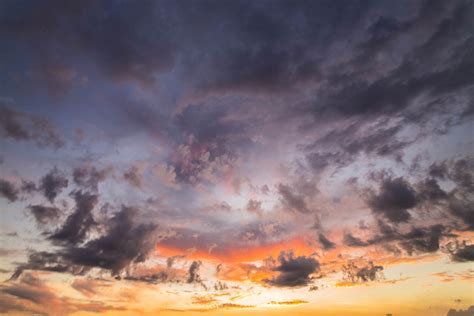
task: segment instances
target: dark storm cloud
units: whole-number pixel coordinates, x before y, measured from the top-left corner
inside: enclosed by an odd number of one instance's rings
[[[145,261],[148,255],[154,248],[158,238],[157,229],[157,225],[151,223],[147,224],[139,224],[135,222],[139,211],[136,208],[123,206],[121,210],[112,216],[105,225],[105,233],[101,236],[95,239],[90,240],[83,247],[72,247],[67,250],[64,256],[73,263],[77,265],[89,267],[97,267],[108,270],[114,275],[118,275],[121,271],[133,263],[139,263]]]
[[[421,201],[425,201],[433,203],[436,203],[443,200],[448,198],[448,194],[443,190],[441,188],[439,184],[434,178],[429,178],[417,184],[417,189],[419,198]]]
[[[449,243],[447,246],[449,252],[451,256],[452,261],[457,262],[465,262],[474,261],[474,245],[468,245],[465,243]]]
[[[412,217],[408,211],[408,210],[414,208],[418,204],[416,193],[415,191],[407,181],[400,177],[394,179],[390,178],[382,180],[378,193],[371,192],[368,198],[368,204],[371,208],[374,214],[380,214],[384,216],[389,220],[393,222],[406,222]]]
[[[97,169],[95,166],[86,165],[85,166],[74,169],[73,174],[73,179],[76,184],[81,187],[95,191],[97,191],[99,183],[105,180],[107,176],[112,172],[111,168]]]
[[[63,189],[67,188],[69,182],[63,173],[55,167],[47,174],[40,180],[40,184],[39,189],[48,200],[53,203],[56,197],[61,193]]]
[[[63,258],[61,254],[44,251],[38,252],[33,252],[29,254],[27,263],[19,265],[14,272],[11,277],[12,280],[16,280],[22,275],[25,270],[34,270],[56,272],[63,273],[67,272],[75,275],[79,275],[83,274],[88,270],[81,267],[75,266],[70,262],[64,258]]]
[[[474,231],[474,197],[471,195],[466,197],[461,195],[461,196],[452,195],[448,202],[448,212],[457,219],[461,221],[461,222],[464,227],[459,227],[459,228]]]
[[[19,266],[11,278],[16,279],[26,270],[39,270],[70,273],[76,275],[82,275],[86,273],[92,268],[99,268],[110,271],[112,275],[119,276],[121,272],[132,264],[143,262],[154,248],[159,238],[157,231],[157,225],[151,223],[147,224],[141,224],[136,222],[138,210],[132,207],[123,206],[122,209],[102,224],[103,233],[96,238],[88,240],[84,244],[80,245],[91,226],[97,224],[94,220],[91,213],[93,207],[97,201],[97,197],[91,194],[78,191],[75,195],[78,204],[75,211],[66,221],[63,226],[54,234],[49,237],[54,240],[67,242],[61,244],[61,248],[56,252],[34,252],[30,254],[28,262]]]
[[[94,220],[92,212],[98,201],[98,196],[88,192],[76,191],[73,194],[76,205],[74,212],[68,217],[63,225],[53,234],[49,238],[55,241],[62,243],[76,244],[81,242],[86,238],[89,231],[96,223]]]
[[[472,157],[457,159],[458,160],[445,161],[438,163],[434,163],[429,167],[428,174],[430,177],[421,188],[420,193],[422,198],[433,204],[441,204],[447,214],[461,222],[459,229],[474,230],[474,189],[473,162]],[[455,185],[451,191],[446,192],[439,187],[438,180],[443,182],[448,181]]]
[[[278,258],[278,264],[271,270],[278,272],[279,275],[271,279],[266,279],[264,280],[267,284],[279,287],[298,287],[305,286],[310,283],[311,280],[310,275],[319,270],[319,262],[310,257],[301,256],[295,257],[292,251],[288,252],[281,252]]]
[[[407,233],[401,235],[402,239],[400,243],[400,246],[407,251],[410,255],[414,253],[426,253],[435,252],[439,249],[441,237],[442,238],[450,235],[446,233],[446,229],[442,224],[438,224],[426,228],[422,228],[416,227]]]
[[[14,202],[18,200],[19,196],[19,191],[15,184],[9,181],[4,179],[0,179],[0,196],[1,196],[6,199],[10,202]]]
[[[29,204],[28,209],[34,217],[37,223],[43,225],[56,221],[60,216],[62,212],[59,208],[53,206],[35,205],[30,205]]]
[[[412,226],[409,230],[403,231],[380,220],[378,222],[378,233],[366,240],[363,240],[349,233],[344,235],[344,243],[349,246],[354,247],[365,247],[373,245],[378,245],[385,246],[387,250],[397,253],[400,248],[410,255],[421,253],[430,253],[438,251],[440,247],[440,239],[447,237],[452,237],[453,235],[449,233],[449,229],[441,224],[437,224],[429,226],[421,227]]]
[[[472,114],[472,81],[469,79],[473,74],[465,68],[473,69],[472,51],[474,47],[472,33],[468,31],[473,27],[472,19],[473,7],[469,2],[448,3],[437,1],[424,1],[416,17],[403,21],[387,12],[382,13],[368,29],[367,41],[362,43],[343,67],[335,67],[335,71],[323,74],[323,78],[328,78],[328,88],[319,95],[313,109],[318,118],[352,119],[342,127],[334,127],[325,135],[307,147],[307,161],[317,172],[330,166],[340,167],[350,164],[362,153],[374,156],[401,158],[403,149],[421,139],[425,134],[438,133],[437,129],[426,131],[425,125],[433,119],[439,122],[436,126],[447,124],[447,128],[465,122],[465,118]],[[454,108],[449,114],[450,118],[445,122],[440,121],[445,113],[443,109],[446,96],[456,92],[459,96],[464,95],[467,99],[457,104],[461,109]],[[398,52],[401,62],[387,57],[402,46],[397,45],[403,41],[411,50]],[[407,139],[401,136],[403,128],[413,123],[417,130]],[[415,105],[414,100],[423,94],[432,102],[419,102]],[[377,64],[384,59],[389,67],[387,71],[379,70],[385,67]],[[435,63],[445,65],[435,70],[431,65]]]
[[[162,8],[166,2],[156,6],[153,1],[146,1],[136,5],[107,1],[101,4],[90,1],[80,3],[66,4],[61,1],[49,1],[45,3],[26,6],[14,1],[2,2],[2,12],[9,12],[8,16],[4,15],[0,19],[2,33],[8,45],[21,39],[19,43],[24,50],[34,49],[37,55],[31,56],[33,69],[37,70],[49,89],[54,94],[61,92],[56,90],[67,88],[67,82],[72,76],[60,69],[76,69],[75,59],[84,57],[97,66],[104,76],[118,82],[131,79],[148,85],[153,79],[153,74],[167,69],[173,64],[174,54],[174,46],[169,35],[169,26],[166,26]],[[27,53],[11,47],[6,55],[11,62],[16,61],[15,53],[21,56]],[[52,47],[60,47],[62,53],[58,54]]]
[[[373,24],[369,30],[372,34],[364,48],[370,53],[377,53],[372,42],[378,31],[385,40],[391,41],[390,37],[405,35],[416,35],[417,29],[415,25],[424,24],[425,30],[430,28],[432,33],[419,45],[415,46],[406,59],[386,76],[377,79],[370,83],[362,81],[346,86],[338,92],[332,103],[339,112],[347,114],[390,113],[404,109],[409,105],[409,101],[422,92],[429,91],[435,96],[473,85],[469,78],[473,74],[464,67],[469,67],[474,61],[469,51],[473,49],[471,41],[473,35],[468,32],[473,23],[469,16],[473,9],[472,4],[466,1],[448,5],[456,9],[441,11],[439,7],[447,6],[436,0],[432,3],[426,2],[421,8],[417,17],[409,22],[414,27],[398,27],[396,22],[390,17],[381,17]],[[439,69],[434,69],[427,67],[429,62],[441,58],[440,51],[432,50],[433,45],[440,48],[448,57],[446,67]],[[443,32],[443,28],[450,28],[451,34]],[[360,62],[356,56],[354,63]],[[438,44],[442,41],[444,45]]]
[[[0,105],[0,136],[18,141],[31,141],[40,147],[49,147],[58,148],[63,146],[64,142],[62,138],[58,133],[55,127],[46,119],[30,114],[17,111]]]
[[[410,212],[419,213],[425,210],[439,210],[455,223],[449,223],[450,227],[462,230],[472,230],[474,226],[474,186],[472,162],[471,156],[460,159],[433,163],[426,172],[419,172],[418,180],[411,183],[401,177],[395,178],[387,174],[383,174],[377,179],[379,186],[378,192],[370,188],[365,196],[367,204],[375,215],[381,215],[393,223],[406,223],[413,219]],[[446,184],[451,190],[445,190]],[[351,238],[347,237],[349,245]]]
[[[188,183],[208,180],[208,176],[229,165],[242,148],[250,147],[248,132],[273,118],[279,118],[285,122],[296,117],[314,120],[301,131],[310,132],[325,122],[350,119],[349,127],[333,127],[324,134],[320,140],[311,140],[306,152],[308,163],[317,170],[348,165],[362,154],[401,159],[404,149],[426,134],[419,130],[409,140],[400,136],[407,125],[412,124],[421,129],[431,119],[446,113],[445,97],[449,95],[467,96],[472,89],[473,41],[471,32],[473,5],[468,1],[445,2],[439,1],[415,1],[396,5],[388,1],[344,1],[335,3],[330,1],[275,1],[271,2],[239,1],[224,4],[218,1],[208,1],[190,4],[184,1],[149,1],[137,3],[107,1],[99,3],[87,2],[71,5],[53,1],[41,5],[23,6],[11,0],[1,3],[7,15],[1,16],[2,33],[5,37],[6,59],[9,64],[16,65],[20,57],[39,73],[51,90],[63,90],[81,78],[79,61],[95,66],[99,74],[116,82],[131,81],[150,86],[169,70],[188,91],[177,94],[190,97],[182,110],[171,120],[147,104],[131,110],[129,119],[154,135],[172,138],[175,149],[168,162],[175,170],[177,180]],[[272,96],[276,93],[296,93],[291,103],[280,107],[263,104],[254,110],[243,105],[207,107],[207,100],[194,103],[194,99],[214,95]],[[461,117],[473,112],[469,101],[456,101],[464,108],[451,111],[449,126],[461,123]],[[189,145],[185,139],[192,134],[197,144]],[[413,105],[414,101],[421,96],[429,101]],[[254,115],[244,118],[241,114],[250,112]]]
[[[319,243],[323,246],[324,250],[328,250],[333,249],[336,245],[336,244],[328,239],[324,234],[320,233],[318,235],[318,239]]]
[[[402,125],[390,126],[389,119],[382,119],[371,126],[367,126],[367,122],[363,119],[356,122],[340,128],[333,128],[326,134],[313,143],[305,147],[305,150],[310,152],[306,156],[307,161],[312,168],[317,171],[323,170],[329,166],[343,167],[357,159],[360,154],[375,155],[383,157],[393,157],[397,159],[400,155],[402,150],[413,142],[413,140],[402,140],[393,136],[402,130]]]
[[[438,163],[434,163],[430,165],[428,172],[429,176],[436,179],[443,180],[449,179],[458,185],[458,190],[465,192],[474,192],[474,184],[473,167],[474,161],[472,157],[467,157],[454,160],[446,160]]]

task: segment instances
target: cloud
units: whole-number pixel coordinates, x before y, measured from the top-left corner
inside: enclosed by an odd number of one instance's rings
[[[4,197],[6,199],[10,202],[14,202],[18,200],[19,196],[19,191],[13,183],[9,181],[4,179],[0,179],[0,196]]]
[[[190,283],[201,282],[199,271],[199,269],[202,263],[200,262],[202,261],[193,261],[189,268],[188,272],[188,276],[187,283]]]
[[[294,212],[305,213],[310,213],[310,210],[307,205],[303,195],[299,195],[292,190],[290,186],[282,184],[278,184],[278,193],[280,194],[281,200],[284,206],[289,210]]]
[[[412,217],[408,211],[408,210],[414,208],[418,204],[416,193],[407,181],[400,177],[393,179],[390,178],[382,180],[378,193],[371,193],[368,199],[368,203],[372,210],[376,214],[381,214],[392,222],[406,222]]]
[[[4,9],[12,13],[12,18],[9,22],[3,34],[10,43],[21,34],[26,40],[22,41],[26,47],[36,48],[37,56],[31,56],[34,68],[39,70],[41,76],[46,82],[48,89],[54,94],[61,92],[74,77],[71,69],[76,58],[86,58],[97,68],[102,76],[114,82],[135,81],[148,86],[153,80],[154,73],[164,71],[173,65],[175,45],[173,40],[164,29],[168,27],[162,20],[156,18],[160,15],[158,8],[152,2],[126,8],[111,3],[65,6],[59,1],[51,1],[43,6],[34,6],[30,8],[23,8],[7,4]],[[121,19],[114,18],[110,19],[99,16],[90,17],[87,23],[79,23],[91,12],[108,11],[113,9],[121,11],[123,16]],[[50,46],[60,45],[67,54],[54,58]],[[153,37],[147,36],[145,31],[151,28],[159,30]],[[14,60],[13,53],[20,53],[14,49],[9,49],[8,60]],[[119,35],[114,32],[118,29],[123,29],[125,33]],[[62,22],[63,16],[67,18],[72,24]],[[42,25],[44,31],[38,32],[38,25]],[[124,37],[134,40],[130,41],[123,41]],[[131,18],[140,15],[140,19]],[[56,7],[53,11],[47,8]],[[96,27],[100,25],[100,32]]]
[[[447,316],[472,316],[474,312],[474,306],[470,306],[468,309],[464,310],[458,310],[450,309],[447,314]]]
[[[215,140],[199,140],[194,136],[190,136],[186,142],[178,145],[172,154],[170,162],[176,173],[176,178],[178,182],[196,185],[202,182],[207,183],[217,181],[217,175],[229,169],[233,166],[236,158],[234,154],[225,147],[222,142]]]
[[[81,242],[86,238],[89,231],[96,223],[93,217],[92,212],[98,201],[98,196],[89,192],[75,191],[73,194],[76,205],[74,212],[68,217],[63,225],[54,233],[49,238],[52,240],[62,243],[77,244]]]
[[[443,238],[453,236],[449,233],[449,229],[441,224],[436,224],[429,226],[419,227],[413,226],[409,229],[403,231],[380,220],[378,222],[378,233],[374,234],[371,238],[364,240],[354,236],[350,233],[346,233],[344,236],[344,242],[347,246],[356,247],[365,247],[375,245],[380,245],[387,246],[394,244],[404,250],[410,255],[418,253],[430,253],[438,251],[440,247],[440,240]],[[400,250],[396,247],[388,247],[387,249],[397,252]]]
[[[250,199],[247,204],[246,206],[246,210],[249,212],[253,213],[258,216],[260,217],[263,215],[262,202],[257,200],[251,199]]]
[[[37,191],[37,187],[35,183],[31,181],[27,181],[22,179],[21,184],[19,187],[14,183],[5,179],[0,179],[0,196],[5,198],[10,202],[15,202],[20,199],[24,199],[26,197],[23,195],[29,195]]]
[[[25,273],[19,281],[3,283],[0,287],[0,312],[24,313],[24,312],[43,315],[67,315],[79,312],[92,312],[97,313],[109,311],[124,310],[122,307],[108,305],[104,303],[96,301],[78,301],[63,295],[59,296],[53,288],[49,286],[35,274],[31,273]]]
[[[448,252],[450,253],[452,261],[457,262],[465,262],[474,261],[474,245],[469,245],[464,242],[460,243],[456,242],[451,242],[446,245],[446,247]]]
[[[28,258],[28,262],[24,264],[20,264],[12,275],[10,279],[15,280],[21,276],[25,270],[35,270],[57,272],[69,272],[73,274],[83,274],[84,272],[81,268],[73,266],[65,259],[59,254],[43,251],[38,252],[33,252],[29,254]]]
[[[455,160],[432,164],[429,168],[429,175],[434,179],[438,179],[441,181],[445,181],[449,180],[456,185],[449,193],[444,193],[438,190],[438,200],[444,201],[447,214],[452,216],[463,223],[463,228],[469,230],[474,230],[474,212],[472,212],[474,204],[474,179],[472,166],[473,162],[471,157],[468,157]]]
[[[53,206],[35,205],[29,205],[27,208],[31,213],[34,217],[37,223],[41,225],[45,225],[52,222],[56,221],[60,216],[62,212],[59,208]]]
[[[64,146],[64,141],[55,128],[48,120],[34,115],[21,112],[6,107],[0,106],[0,136],[18,141],[29,141],[33,142],[40,147],[49,147],[58,148]]]
[[[47,174],[40,180],[40,184],[39,189],[50,202],[53,203],[55,199],[62,191],[64,189],[68,187],[68,180],[62,172],[55,167]]]
[[[383,266],[375,265],[371,262],[364,266],[358,267],[354,262],[350,262],[342,267],[342,269],[344,276],[344,280],[353,283],[362,283],[379,280],[379,279],[383,278],[382,270],[383,272]]]
[[[295,300],[287,301],[273,301],[269,302],[269,304],[274,305],[298,305],[310,303],[308,301],[296,299]]]
[[[142,188],[143,186],[143,174],[146,168],[146,164],[142,162],[137,162],[124,172],[123,177],[126,182],[132,186],[136,187],[137,188]]]
[[[179,189],[180,187],[178,183],[176,181],[176,173],[174,169],[174,167],[165,165],[166,164],[158,164],[154,169],[154,173],[161,182],[167,187],[174,189]]]
[[[320,233],[318,235],[318,239],[319,243],[323,246],[324,250],[328,250],[333,249],[336,245],[336,244],[329,240],[324,234]]]
[[[81,167],[75,168],[73,172],[73,179],[75,184],[83,188],[92,190],[97,192],[99,183],[104,181],[108,175],[112,172],[111,168],[98,169],[95,167],[90,165],[86,165]]]
[[[38,190],[37,189],[36,183],[35,183],[32,181],[22,180],[21,191],[25,193],[30,194]]]
[[[136,208],[123,206],[120,211],[114,214],[103,223],[97,223],[94,219],[91,212],[97,201],[97,197],[91,193],[76,191],[75,195],[76,201],[76,210],[66,220],[62,227],[48,238],[58,243],[61,248],[56,252],[34,252],[30,254],[28,262],[19,266],[13,275],[12,279],[18,278],[24,270],[41,270],[67,273],[82,275],[86,273],[92,268],[98,268],[110,271],[113,276],[120,276],[121,272],[132,264],[144,262],[149,254],[155,247],[160,237],[157,231],[157,225],[150,223],[144,224],[136,223],[138,212]],[[92,225],[100,225],[102,233],[95,238],[85,241],[86,236]]]
[[[89,240],[85,245],[77,247],[71,247],[66,250],[64,257],[74,264],[87,267],[97,267],[111,271],[111,275],[117,275],[130,264],[144,262],[147,258],[148,254],[153,250],[159,237],[157,233],[157,225],[151,223],[145,224],[136,224],[135,219],[138,214],[137,208],[123,206],[121,210],[113,215],[104,226],[105,233],[95,239]]]
[[[93,297],[99,294],[102,289],[103,288],[112,285],[107,282],[102,280],[86,278],[82,279],[80,278],[76,278],[71,285],[71,287],[85,296],[89,298]]]
[[[303,256],[295,257],[292,251],[288,252],[281,252],[278,258],[278,263],[280,263],[271,269],[280,274],[272,279],[264,279],[264,282],[270,285],[280,287],[299,287],[308,285],[311,280],[310,275],[319,270],[319,262],[312,258]]]

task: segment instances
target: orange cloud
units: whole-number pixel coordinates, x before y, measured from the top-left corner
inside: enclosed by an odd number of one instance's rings
[[[307,244],[303,238],[299,237],[286,241],[282,241],[266,245],[257,246],[251,246],[243,248],[239,247],[223,249],[217,248],[209,254],[208,247],[198,248],[187,256],[188,259],[193,259],[216,261],[226,263],[234,263],[258,261],[270,256],[277,257],[281,251],[291,249],[296,253],[300,255],[309,255],[314,252],[313,248]],[[157,246],[157,250],[160,255],[168,257],[180,255],[186,252],[186,249],[169,246],[162,243]]]
[[[269,304],[274,305],[297,305],[310,303],[308,301],[296,299],[295,300],[287,301],[273,301],[269,302]]]

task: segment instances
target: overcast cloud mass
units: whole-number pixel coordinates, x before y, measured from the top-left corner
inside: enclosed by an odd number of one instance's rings
[[[288,0],[226,1],[159,0],[155,1],[40,1],[2,0],[0,6],[0,314],[81,315],[102,313],[112,315],[223,315],[236,313],[240,315],[473,315],[474,248],[474,2],[469,0],[363,1]]]

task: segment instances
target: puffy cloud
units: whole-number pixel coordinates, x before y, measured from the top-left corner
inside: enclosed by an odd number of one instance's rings
[[[31,141],[40,147],[49,147],[58,148],[63,146],[64,142],[62,138],[58,133],[56,129],[48,120],[34,115],[21,112],[6,107],[0,106],[0,136],[18,141]]]
[[[304,195],[300,195],[293,190],[290,186],[282,184],[278,184],[278,192],[280,195],[283,205],[291,211],[303,213],[310,213],[310,210],[307,205]]]
[[[468,309],[464,310],[460,310],[450,309],[447,314],[447,316],[472,316],[474,312],[474,306],[470,306]]]
[[[32,273],[25,273],[20,280],[6,282],[0,285],[0,312],[5,313],[37,314],[46,315],[69,315],[80,311],[85,312],[98,313],[117,310],[124,310],[119,306],[112,306],[96,301],[80,301],[72,299],[64,295],[59,295],[54,288],[48,285],[36,275]]]
[[[441,238],[453,236],[449,232],[448,228],[440,224],[422,227],[418,227],[412,226],[408,231],[401,231],[397,228],[389,225],[380,220],[378,223],[378,230],[380,231],[366,241],[354,236],[350,233],[345,234],[344,239],[345,244],[352,247],[365,247],[373,245],[379,245],[386,246],[394,243],[411,255],[418,253],[429,253],[438,251],[440,247],[440,242]],[[398,248],[388,247],[396,252],[398,251]]]
[[[253,213],[258,216],[260,217],[263,215],[262,202],[257,200],[251,199],[250,199],[247,204],[246,206],[246,210],[249,212]]]
[[[474,245],[469,245],[465,243],[467,242],[451,242],[446,245],[446,247],[448,252],[450,253],[452,261],[457,262],[465,262],[474,261]]]
[[[381,214],[389,220],[393,222],[405,222],[409,220],[411,216],[408,210],[413,208],[418,204],[416,193],[409,183],[402,178],[397,178],[393,179],[389,178],[383,180],[380,186],[379,192],[377,193],[372,192],[368,199],[368,203],[372,210],[376,214]]]
[[[105,180],[107,176],[111,173],[112,169],[110,168],[98,169],[95,167],[90,165],[86,165],[81,167],[75,168],[73,172],[73,179],[75,184],[83,188],[90,189],[97,192],[99,183]]]
[[[4,197],[6,199],[10,202],[14,202],[18,200],[19,196],[19,191],[15,184],[9,181],[4,179],[0,179],[0,196]]]
[[[201,261],[193,261],[190,266],[188,272],[188,277],[187,281],[188,283],[201,282],[199,271],[201,264],[202,264]]]
[[[320,233],[318,235],[318,239],[319,243],[323,246],[324,250],[328,250],[333,249],[336,245],[336,244],[328,239],[324,234]]]
[[[350,262],[342,267],[342,269],[344,276],[344,280],[353,283],[363,283],[371,281],[375,281],[383,278],[382,270],[383,272],[383,266],[375,265],[371,262],[364,266],[358,267],[354,262]]]
[[[53,203],[56,197],[61,193],[63,189],[67,188],[69,181],[62,172],[55,167],[47,174],[40,180],[40,184],[39,189],[50,202]]]
[[[174,189],[179,189],[180,187],[178,183],[176,181],[176,173],[174,169],[174,167],[165,165],[166,164],[159,164],[154,168],[154,172],[158,179],[167,187]]]
[[[87,192],[79,191],[75,191],[74,196],[76,207],[73,213],[68,217],[63,225],[53,234],[48,238],[61,243],[63,242],[71,244],[77,244],[81,242],[86,238],[88,233],[92,226],[96,224],[93,217],[92,212],[98,201],[98,196]]]
[[[90,239],[83,243],[85,237],[92,225],[99,225],[94,220],[91,213],[93,207],[97,201],[97,196],[79,191],[75,195],[77,202],[76,211],[69,217],[60,229],[48,238],[61,242],[62,247],[56,252],[34,252],[30,254],[28,262],[19,266],[13,275],[12,279],[18,278],[24,270],[41,270],[59,272],[66,272],[74,274],[84,274],[90,269],[95,267],[110,271],[112,275],[119,276],[121,272],[132,264],[144,262],[149,254],[154,248],[160,237],[157,231],[157,225],[151,223],[145,224],[135,223],[139,211],[135,208],[123,206],[122,209],[102,224],[103,233],[96,238]]]
[[[53,222],[59,218],[62,212],[59,208],[53,206],[35,205],[30,205],[29,204],[28,209],[34,217],[37,223],[43,225]]]
[[[319,270],[319,262],[310,257],[301,256],[295,257],[292,251],[288,252],[281,252],[278,258],[278,265],[274,266],[271,270],[278,272],[278,276],[271,279],[265,279],[264,282],[270,285],[280,287],[299,287],[308,285],[310,283],[311,279],[310,275]]]
[[[202,182],[212,182],[216,181],[216,176],[226,170],[230,169],[233,165],[236,159],[233,153],[226,148],[222,143],[214,140],[206,141],[197,139],[193,136],[188,138],[187,142],[177,146],[171,156],[171,163],[176,173],[176,179],[180,182],[196,185]]]
[[[97,267],[111,271],[111,275],[117,275],[124,269],[133,263],[139,263],[145,261],[148,255],[154,248],[159,237],[157,231],[157,225],[152,223],[146,224],[139,224],[134,222],[139,211],[136,208],[123,206],[121,210],[113,215],[108,221],[105,226],[105,233],[95,239],[89,240],[85,245],[78,247],[69,247],[63,256],[74,264],[89,267]]]
[[[5,198],[10,202],[15,202],[21,198],[25,198],[20,194],[31,194],[37,190],[35,182],[22,180],[21,185],[19,187],[14,183],[5,179],[0,179],[0,196]]]
[[[137,188],[142,188],[143,186],[143,175],[146,168],[146,164],[142,162],[137,162],[124,172],[123,176],[124,180],[132,186],[136,187]]]

